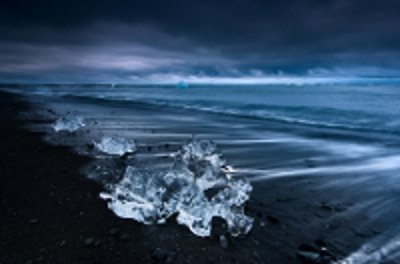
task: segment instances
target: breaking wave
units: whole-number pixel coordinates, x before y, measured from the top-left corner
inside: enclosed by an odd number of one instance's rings
[[[336,129],[352,131],[369,132],[397,134],[400,129],[400,122],[389,119],[385,121],[386,117],[382,116],[373,116],[367,113],[362,113],[355,111],[345,111],[332,108],[320,108],[304,106],[286,106],[264,105],[251,104],[245,105],[230,105],[203,100],[196,100],[189,102],[185,102],[177,100],[148,99],[127,97],[111,97],[101,94],[79,95],[64,94],[63,96],[73,99],[80,99],[127,104],[133,103],[139,105],[158,107],[166,107],[178,109],[185,109],[210,113],[268,120],[282,123],[293,124],[321,128]],[[333,117],[333,120],[326,120],[326,116]]]

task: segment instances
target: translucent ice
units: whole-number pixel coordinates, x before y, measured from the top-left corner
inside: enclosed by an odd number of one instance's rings
[[[184,163],[180,165],[189,170],[193,179],[201,190],[206,190],[213,187],[218,184],[224,184],[227,180],[227,175],[222,171],[222,167],[225,165],[225,161],[221,158],[221,154],[217,152],[217,149],[214,143],[210,141],[203,141],[193,140],[182,147],[182,150],[176,155],[175,164]]]
[[[123,218],[131,218],[146,224],[151,224],[161,220],[160,216],[163,205],[163,196],[165,192],[165,188],[161,177],[154,177],[154,175],[149,175],[129,165],[126,169],[124,176],[120,182],[114,186],[112,193],[108,194],[102,193],[101,197],[105,199],[110,199],[109,208],[113,210],[115,214]]]
[[[117,155],[121,156],[127,153],[131,153],[135,151],[136,149],[136,145],[134,141],[123,138],[122,138],[103,137],[100,142],[94,142],[94,144],[98,150],[105,153],[113,155]]]
[[[189,86],[186,82],[182,81],[180,81],[180,82],[176,84],[176,87],[179,89],[185,89],[189,87]]]
[[[244,214],[244,205],[249,198],[252,187],[246,179],[232,179],[225,174],[221,168],[225,164],[213,143],[208,141],[201,141],[193,140],[182,148],[175,156],[175,160],[168,171],[156,173],[148,173],[128,165],[121,181],[111,186],[107,193],[102,193],[101,197],[109,201],[108,206],[120,217],[133,219],[146,224],[164,223],[166,219],[177,212],[177,222],[188,227],[195,235],[203,237],[211,235],[211,222],[213,217],[222,217],[227,223],[229,232],[234,236],[249,233],[254,220]],[[218,188],[215,195],[211,198],[207,197],[204,191],[210,188]]]
[[[67,115],[65,116],[60,118],[56,120],[53,126],[54,131],[58,132],[61,131],[65,131],[72,132],[77,130],[85,125],[84,119],[82,117],[73,115]]]

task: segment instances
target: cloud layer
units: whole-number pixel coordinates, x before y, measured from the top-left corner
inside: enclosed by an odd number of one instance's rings
[[[239,77],[243,76],[262,77],[273,75],[344,75],[367,76],[398,76],[400,44],[400,2],[393,0],[354,0],[244,1],[235,0],[225,1],[198,0],[190,1],[75,1],[38,1],[4,0],[0,5],[0,80],[5,81],[32,80],[43,81],[125,81],[144,80],[150,76],[174,76]]]

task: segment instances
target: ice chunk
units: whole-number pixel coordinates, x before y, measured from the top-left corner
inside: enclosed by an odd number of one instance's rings
[[[199,187],[204,190],[209,189],[213,187],[218,184],[224,184],[227,180],[227,175],[223,172],[222,168],[225,164],[225,161],[221,158],[221,154],[217,152],[217,149],[214,143],[210,141],[205,141],[193,140],[182,147],[182,149],[176,156],[175,163],[182,162],[187,169],[192,173],[194,179]]]
[[[131,153],[135,151],[136,151],[136,144],[133,140],[129,140],[124,138],[103,137],[100,142],[94,142],[95,147],[102,152],[113,155],[117,155],[121,156],[127,153]]]
[[[211,200],[214,206],[215,215],[225,219],[228,225],[228,229],[233,236],[235,236],[248,233],[252,227],[253,219],[249,217],[244,214],[244,207],[245,202],[249,199],[249,195],[252,189],[252,188],[249,182],[243,179],[235,180],[229,183],[228,187],[222,190],[214,196]]]
[[[181,89],[185,89],[189,87],[189,85],[185,82],[184,81],[180,81],[180,82],[176,84],[176,88]]]
[[[82,117],[69,114],[56,120],[53,126],[54,131],[58,132],[61,131],[65,131],[72,132],[77,130],[80,128],[85,126],[85,123],[83,118]]]
[[[193,139],[192,141],[182,147],[181,153],[182,157],[186,160],[201,160],[217,152],[217,150],[215,144],[211,141],[205,140],[201,141]]]
[[[131,218],[146,224],[151,224],[160,220],[160,212],[163,206],[163,196],[165,189],[163,186],[161,177],[153,177],[131,166],[128,166],[122,179],[119,183],[115,185],[111,194],[101,194],[101,197],[105,199],[110,199],[108,206],[117,215],[122,218]]]
[[[234,236],[249,233],[254,220],[244,214],[244,205],[249,198],[252,187],[246,179],[232,179],[225,174],[221,167],[225,163],[212,142],[195,140],[186,145],[175,155],[175,159],[169,171],[157,173],[147,173],[128,165],[121,181],[111,186],[108,192],[100,194],[102,198],[108,200],[108,206],[119,216],[125,218],[131,218],[146,224],[164,223],[171,215],[177,213],[177,222],[188,227],[195,235],[203,237],[211,235],[211,222],[213,217],[222,217],[227,223],[229,232]],[[217,185],[222,185],[214,196],[209,198],[204,191]]]

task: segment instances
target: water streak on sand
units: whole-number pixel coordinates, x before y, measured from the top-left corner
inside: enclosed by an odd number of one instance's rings
[[[261,175],[251,178],[252,181],[257,181],[281,177],[294,177],[304,175],[334,175],[339,174],[362,173],[367,173],[382,172],[400,169],[400,155],[396,155],[392,156],[373,158],[357,163],[353,163],[346,165],[340,165],[330,166],[311,168],[289,169],[272,169],[268,170],[246,169],[241,169],[237,171],[240,173],[246,173],[252,175]]]
[[[396,235],[395,238],[389,239],[380,237],[369,242],[365,244],[358,250],[342,260],[335,263],[336,264],[365,264],[388,263],[397,263],[397,261],[400,257],[400,236]],[[392,238],[395,234],[391,234]]]

